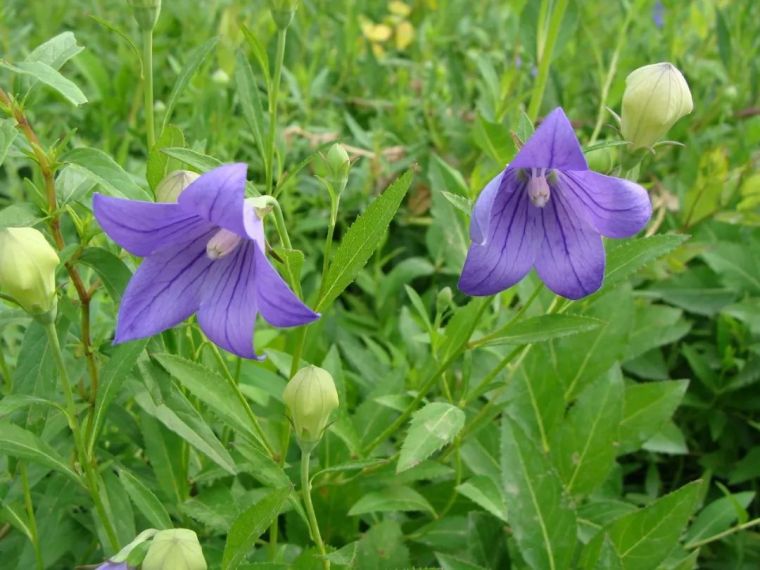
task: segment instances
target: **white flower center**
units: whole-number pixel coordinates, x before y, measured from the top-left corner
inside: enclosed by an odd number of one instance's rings
[[[240,236],[226,229],[220,229],[208,242],[206,248],[206,254],[210,259],[215,260],[222,258],[230,254],[239,244],[243,240]]]
[[[551,194],[549,185],[546,178],[546,173],[545,169],[531,169],[527,185],[527,189],[530,201],[536,207],[542,208],[548,203]]]

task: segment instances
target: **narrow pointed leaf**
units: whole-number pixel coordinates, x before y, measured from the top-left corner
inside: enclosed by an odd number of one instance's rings
[[[414,467],[446,444],[450,443],[464,426],[465,416],[464,411],[450,404],[437,402],[427,405],[415,413],[411,421],[409,431],[402,445],[397,468],[398,473]]]

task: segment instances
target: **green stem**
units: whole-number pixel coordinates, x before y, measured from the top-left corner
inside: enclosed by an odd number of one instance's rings
[[[292,246],[286,226],[282,209],[279,203],[276,199],[272,199],[271,203],[273,207],[272,209],[274,216],[276,230],[283,246],[288,250],[292,250]]]
[[[322,556],[322,563],[324,570],[330,570],[330,562],[326,557],[326,550],[320,532],[318,523],[312,502],[311,495],[311,483],[309,477],[310,451],[303,449],[301,457],[301,475],[302,495],[308,518],[311,536]]]
[[[36,520],[31,494],[31,490],[29,485],[27,468],[25,463],[21,461],[18,466],[22,483],[25,506],[29,522],[30,538],[33,546],[37,570],[44,570],[44,563],[40,546]]]
[[[760,518],[756,518],[744,523],[736,526],[717,534],[702,540],[696,542],[692,542],[686,545],[686,548],[691,549],[700,547],[704,545],[721,539],[730,535],[755,526],[760,525]]]
[[[0,372],[3,376],[6,389],[6,394],[9,395],[13,392],[13,380],[9,368],[5,359],[5,355],[3,350],[0,350]]]
[[[119,550],[120,545],[114,528],[107,514],[100,496],[97,477],[91,459],[88,455],[83,441],[72,390],[58,336],[54,322],[49,322],[45,327],[59,374],[65,397],[69,424],[74,441],[78,460],[85,476],[85,483],[95,507],[97,515],[106,533],[110,547],[114,552]]]
[[[607,74],[601,91],[599,107],[595,126],[588,145],[591,145],[595,143],[602,127],[605,114],[606,102],[617,68],[618,61],[621,50],[627,37],[627,30],[631,22],[633,14],[639,12],[633,8],[629,7],[621,30],[619,34],[617,43],[611,59]]]
[[[277,38],[276,56],[270,93],[269,94],[269,114],[270,118],[268,138],[267,142],[266,173],[266,183],[267,193],[271,194],[273,192],[275,139],[277,124],[277,111],[282,70],[284,60],[287,29],[278,29]]]
[[[230,372],[218,348],[214,344],[210,343],[209,344],[223,374],[228,383],[233,389],[239,401],[243,407],[248,418],[260,443],[272,459],[276,459],[276,454],[269,444],[262,428],[257,418],[235,379]]]
[[[533,123],[537,119],[547,82],[554,49],[559,33],[562,21],[568,4],[568,0],[559,0],[553,8],[548,27],[546,38],[541,50],[537,80],[533,89],[528,110],[528,115]],[[540,26],[544,22],[539,22]]]
[[[143,50],[144,96],[144,107],[147,136],[147,148],[149,154],[154,147],[156,138],[155,131],[154,108],[153,69],[153,30],[142,30]]]

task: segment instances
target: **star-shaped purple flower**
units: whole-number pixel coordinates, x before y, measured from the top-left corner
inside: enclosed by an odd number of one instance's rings
[[[202,175],[184,190],[176,203],[157,203],[126,200],[94,194],[93,207],[96,218],[108,236],[129,252],[145,259],[129,282],[120,305],[114,343],[118,343],[154,335],[175,325],[196,313],[201,328],[214,343],[241,357],[257,358],[253,346],[254,323],[259,312],[269,324],[279,328],[307,324],[320,316],[300,301],[274,269],[266,257],[263,225],[253,206],[245,201],[246,164],[227,164]]]
[[[473,208],[470,232],[472,241],[459,282],[460,290],[471,295],[490,295],[506,289],[518,282],[534,267],[542,281],[554,292],[571,300],[589,295],[600,288],[604,277],[605,253],[601,236],[619,238],[631,236],[644,228],[651,215],[652,207],[646,190],[634,182],[590,171],[568,118],[560,107],[548,115],[510,164],[483,189]]]

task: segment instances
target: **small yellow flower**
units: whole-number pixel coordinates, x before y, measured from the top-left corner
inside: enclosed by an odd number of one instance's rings
[[[415,33],[413,25],[408,21],[404,20],[399,23],[396,28],[395,42],[397,50],[401,51],[405,50],[412,42],[414,38],[414,33]]]
[[[391,28],[384,24],[376,24],[368,20],[366,20],[361,23],[362,34],[371,42],[376,43],[382,43],[390,39],[392,32]]]
[[[403,2],[396,0],[390,2],[389,9],[392,14],[403,17],[407,17],[411,12],[411,7]]]

